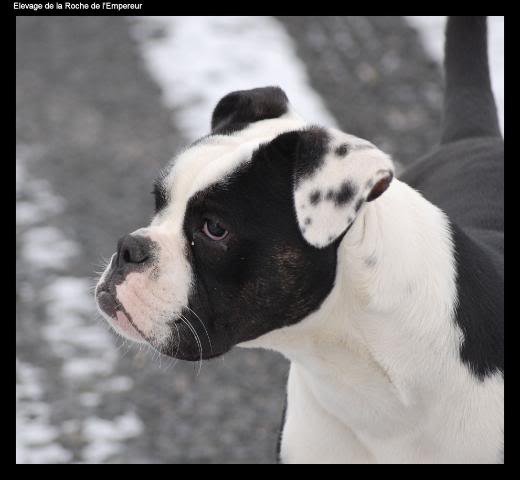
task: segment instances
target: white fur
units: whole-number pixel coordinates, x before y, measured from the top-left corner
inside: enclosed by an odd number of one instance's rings
[[[454,306],[456,297],[455,268],[449,227],[444,214],[415,191],[401,182],[394,180],[387,191],[378,199],[364,206],[339,248],[338,268],[335,286],[319,310],[294,326],[273,331],[241,346],[270,348],[282,353],[292,361],[288,389],[287,419],[282,438],[281,457],[286,462],[391,463],[490,463],[498,461],[503,437],[503,377],[497,374],[480,383],[460,360],[459,349],[461,334],[454,321]]]

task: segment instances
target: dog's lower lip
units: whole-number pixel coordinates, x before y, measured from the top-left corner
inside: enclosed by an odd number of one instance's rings
[[[112,320],[113,324],[127,335],[137,340],[142,340],[142,336],[129,319],[127,315],[122,311],[119,303],[115,297],[109,292],[105,290],[101,290],[97,295],[97,299],[100,307]]]
[[[115,319],[118,308],[118,304],[116,300],[113,295],[112,295],[107,291],[100,291],[97,296],[98,303],[101,309],[108,315]]]
[[[132,337],[137,340],[142,340],[143,338],[141,334],[137,330],[124,312],[118,310],[115,315],[114,321],[118,327],[120,329],[125,332],[128,336]]]

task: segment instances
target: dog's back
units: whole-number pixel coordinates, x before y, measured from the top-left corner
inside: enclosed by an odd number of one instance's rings
[[[500,130],[488,71],[486,17],[449,17],[446,32],[445,59],[445,87],[444,115],[440,145],[430,154],[420,160],[402,175],[402,180],[419,191],[430,201],[442,209],[450,219],[458,270],[458,299],[457,322],[465,334],[465,341],[461,349],[462,356],[470,365],[475,373],[481,378],[498,370],[503,371],[503,198],[504,176],[503,141]]]

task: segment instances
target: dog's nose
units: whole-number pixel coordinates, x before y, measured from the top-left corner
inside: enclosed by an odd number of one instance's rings
[[[149,239],[141,236],[134,236],[129,234],[119,239],[117,247],[117,264],[120,268],[125,266],[141,264],[147,261],[150,257],[151,250],[150,247],[151,243]]]

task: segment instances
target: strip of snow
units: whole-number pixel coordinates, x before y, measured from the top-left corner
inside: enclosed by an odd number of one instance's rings
[[[337,127],[337,123],[317,93],[311,88],[305,66],[298,58],[294,44],[282,25],[275,18],[264,16],[184,16],[180,17],[131,17],[131,29],[137,41],[147,67],[152,77],[161,87],[165,104],[172,112],[176,126],[180,127],[189,142],[209,133],[211,114],[218,100],[231,91],[274,85],[280,86],[287,94],[295,110],[310,122]]]

